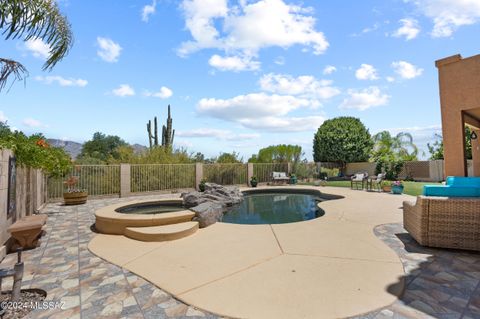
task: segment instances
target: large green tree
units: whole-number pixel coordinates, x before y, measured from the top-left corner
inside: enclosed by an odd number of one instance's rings
[[[349,162],[360,162],[367,161],[371,152],[373,143],[369,131],[358,118],[350,117],[338,117],[326,121],[320,126],[317,132],[314,136],[313,147],[313,156],[315,162],[336,162],[344,165]]]
[[[84,143],[81,153],[77,161],[81,163],[90,164],[109,161],[113,159],[118,159],[120,155],[119,150],[120,146],[125,146],[128,144],[118,136],[106,135],[99,132],[95,132],[92,139]]]
[[[25,41],[36,39],[40,39],[50,47],[49,55],[43,67],[44,70],[50,70],[61,60],[66,56],[73,43],[73,38],[70,25],[66,17],[62,15],[55,0],[0,0],[0,30],[6,39],[22,39]],[[20,62],[5,58],[0,57],[0,91],[4,88],[10,76],[13,76],[15,80],[21,80],[28,76],[27,70]]]
[[[278,145],[274,145],[270,146],[260,149],[257,155],[252,155],[248,162],[265,163],[279,163],[296,162],[300,161],[301,157],[303,156],[302,147],[297,145],[291,145],[282,144]]]

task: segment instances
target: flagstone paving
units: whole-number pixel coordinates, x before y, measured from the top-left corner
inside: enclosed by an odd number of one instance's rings
[[[105,261],[89,252],[86,246],[95,234],[91,228],[94,221],[94,211],[101,207],[130,199],[126,198],[89,200],[87,204],[78,206],[63,206],[55,203],[47,205],[42,212],[49,215],[45,234],[38,248],[23,253],[26,267],[23,288],[40,288],[48,292],[47,300],[63,302],[63,309],[35,310],[29,314],[28,318],[218,318],[217,316],[196,309],[177,300],[167,293],[132,273]],[[375,227],[374,233],[399,255],[405,270],[406,289],[402,297],[385,309],[354,317],[379,319],[388,318],[480,318],[480,254],[471,252],[425,248],[420,246],[406,233],[401,224],[387,224]],[[10,267],[15,261],[16,255],[10,254],[0,264],[0,268]],[[8,290],[11,283],[7,281],[2,288]],[[165,197],[161,195],[154,198]]]

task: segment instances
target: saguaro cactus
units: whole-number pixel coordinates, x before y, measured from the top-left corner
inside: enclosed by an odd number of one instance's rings
[[[165,147],[169,147],[173,145],[173,142],[175,130],[173,128],[172,130],[172,125],[173,119],[172,121],[171,114],[170,105],[168,105],[168,111],[167,124],[162,126],[162,146]]]
[[[173,145],[173,142],[175,130],[172,129],[172,125],[173,119],[172,121],[171,114],[170,105],[168,105],[168,114],[167,121],[166,125],[162,125],[162,139],[161,143],[162,147],[169,147]],[[150,148],[158,146],[159,144],[158,134],[157,117],[154,117],[153,130],[152,134],[152,124],[150,119],[147,125],[147,131],[149,140],[149,144]]]
[[[154,117],[154,132],[152,135],[152,124],[150,119],[148,123],[147,124],[147,130],[149,141],[149,145],[151,149],[154,146],[158,146],[158,134],[157,117]]]

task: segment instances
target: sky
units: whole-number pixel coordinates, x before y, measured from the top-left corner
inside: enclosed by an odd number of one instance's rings
[[[91,138],[96,131],[119,136],[130,143],[148,144],[146,123],[156,115],[160,124],[166,121],[167,106],[171,104],[176,147],[185,147],[191,152],[202,152],[208,157],[235,150],[246,159],[263,147],[282,143],[302,145],[307,159],[312,159],[313,135],[324,120],[340,116],[358,116],[372,134],[385,130],[410,133],[427,158],[426,143],[434,140],[435,133],[441,133],[441,123],[436,60],[456,54],[468,57],[480,53],[480,0],[367,0],[363,1],[215,0],[59,0],[59,7],[71,23],[75,41],[69,54],[48,73],[41,70],[50,48],[40,40],[0,40],[0,56],[18,60],[28,68],[29,76],[25,82],[10,83],[0,94],[0,120],[8,122],[10,126],[28,133],[43,132],[47,137],[83,142]]]

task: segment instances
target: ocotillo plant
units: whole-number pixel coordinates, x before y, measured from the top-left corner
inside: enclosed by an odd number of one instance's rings
[[[169,147],[173,145],[173,142],[175,130],[172,130],[172,120],[171,116],[170,105],[168,105],[168,109],[167,126],[163,125],[162,130],[162,146],[165,147]]]
[[[171,117],[170,105],[168,105],[168,114],[166,126],[163,124],[162,131],[162,147],[169,147],[173,145],[173,142],[175,130],[172,127],[172,123],[173,121]],[[153,134],[152,133],[152,124],[150,120],[147,124],[147,131],[149,140],[149,144],[150,148],[159,146],[158,134],[157,117],[154,117],[154,121]]]

